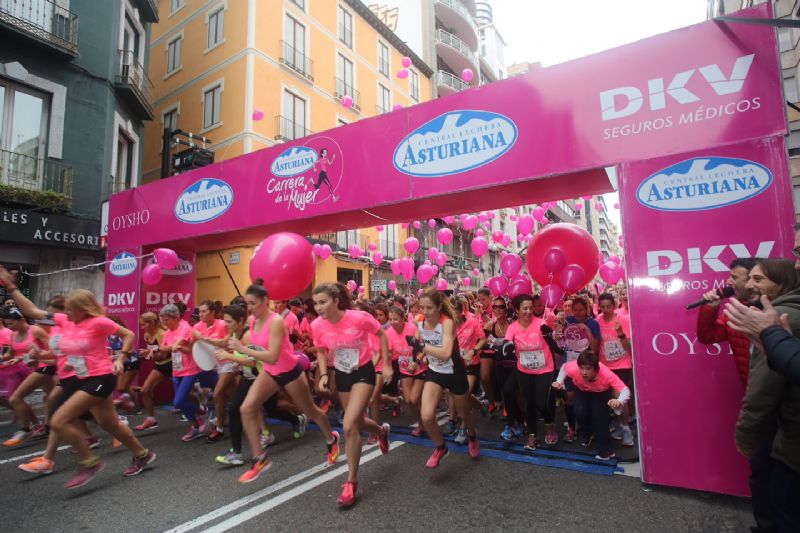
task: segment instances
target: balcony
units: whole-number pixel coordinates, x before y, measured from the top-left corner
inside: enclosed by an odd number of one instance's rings
[[[54,193],[65,199],[64,207],[69,207],[72,198],[73,168],[59,162],[20,153],[0,150],[0,185],[33,192]],[[24,199],[25,195],[12,195],[12,197],[20,197]],[[24,200],[20,200],[19,203],[29,203]]]
[[[343,79],[337,77],[335,80],[335,88],[334,97],[338,99],[342,98],[344,96],[351,96],[353,103],[352,108],[357,111],[361,111],[360,100],[360,95],[359,91],[355,90],[352,85],[347,84]]]
[[[303,53],[303,51],[297,49],[289,43],[285,41],[280,41],[282,53],[281,52],[280,64],[284,65],[293,70],[308,80],[313,82],[313,61]]]
[[[139,11],[140,18],[145,22],[155,23],[159,23],[157,0],[133,0],[133,3]]]
[[[368,250],[369,240],[367,236],[352,231],[343,231],[332,233],[315,234],[310,236],[311,241],[330,245],[334,252],[347,253],[349,245],[356,244],[364,251]]]
[[[153,85],[146,73],[144,68],[138,61],[133,51],[125,50],[119,50],[119,71],[115,81],[115,86],[121,98],[129,107],[137,118],[141,120],[151,120],[155,117],[152,105],[152,93]]]
[[[445,71],[439,70],[436,77],[439,97],[462,91],[469,88],[469,85],[455,75]]]
[[[69,59],[77,58],[77,41],[78,19],[77,15],[61,7],[51,0],[0,0],[0,26],[26,38],[32,38],[39,43]]]
[[[447,28],[451,28],[474,50],[478,49],[479,39],[478,30],[471,15],[468,10],[460,0],[436,0],[434,6],[436,18]]]
[[[436,33],[436,54],[440,57],[454,70],[458,72],[466,68],[471,68],[476,74],[480,71],[476,55],[473,51],[464,41],[452,34],[440,28]]]
[[[276,121],[276,131],[275,140],[284,141],[288,141],[298,139],[314,133],[307,129],[306,129],[304,124],[297,123],[289,117],[279,115],[275,117]]]

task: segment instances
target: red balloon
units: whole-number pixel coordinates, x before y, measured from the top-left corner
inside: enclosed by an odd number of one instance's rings
[[[525,294],[532,294],[532,283],[528,278],[524,277],[515,278],[509,286],[508,289],[508,293],[509,297],[514,298],[520,295]]]
[[[527,256],[528,271],[533,279],[540,285],[544,286],[550,284],[553,278],[551,272],[546,268],[544,258],[551,249],[559,249],[563,255],[564,264],[581,266],[585,274],[585,279],[590,280],[596,275],[600,263],[598,257],[599,251],[597,245],[590,234],[584,229],[576,225],[567,223],[558,223],[547,226],[535,234],[528,249]]]
[[[561,286],[567,291],[573,292],[577,291],[585,286],[587,280],[583,269],[580,265],[574,264],[570,264],[563,268],[560,273]]]
[[[557,306],[560,303],[564,296],[564,289],[558,285],[554,284],[549,284],[542,287],[541,297],[544,301],[546,307],[552,308]]]
[[[274,234],[263,240],[255,250],[249,266],[250,277],[252,281],[262,277],[270,298],[276,300],[283,300],[290,299],[303,292],[314,279],[316,266],[311,245],[305,237],[294,233],[283,232]]]
[[[508,283],[504,277],[500,276],[494,276],[487,281],[487,287],[490,291],[494,297],[504,295],[508,288]]]

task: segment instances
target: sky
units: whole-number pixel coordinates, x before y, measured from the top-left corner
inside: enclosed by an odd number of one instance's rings
[[[505,60],[506,65],[527,61],[534,62],[539,61],[546,67],[640,40],[647,37],[704,21],[706,17],[707,0],[666,0],[658,2],[650,0],[489,0],[493,9],[495,26],[506,41]],[[611,207],[618,201],[616,192],[604,196],[610,211],[609,215],[619,226],[619,212]]]

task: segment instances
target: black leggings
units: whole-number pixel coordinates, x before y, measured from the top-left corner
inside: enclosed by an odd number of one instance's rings
[[[517,400],[518,381],[515,368],[510,368],[497,364],[495,367],[499,389],[507,414],[507,422],[509,425],[516,424],[522,424],[524,420],[523,414]]]
[[[234,391],[231,398],[228,410],[229,421],[228,419],[232,448],[236,452],[241,454],[243,429],[240,408],[244,401],[254,381],[254,380],[241,379],[238,385]],[[298,417],[286,410],[278,407],[278,392],[262,404],[268,416],[294,424],[298,423]]]
[[[527,374],[517,369],[517,379],[525,402],[526,412],[525,416],[527,427],[529,433],[536,433],[537,427],[538,415],[541,414],[546,424],[552,424],[554,421],[554,414],[550,399],[553,380],[553,373],[549,372],[542,374]]]

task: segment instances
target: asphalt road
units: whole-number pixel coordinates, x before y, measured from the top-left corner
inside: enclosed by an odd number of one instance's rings
[[[319,432],[310,429],[304,438],[294,441],[287,426],[276,426],[277,444],[271,448],[272,468],[250,485],[236,483],[243,467],[224,468],[214,464],[214,457],[226,449],[230,443],[180,442],[185,426],[174,413],[160,412],[160,427],[140,435],[144,443],[159,455],[150,468],[134,479],[121,476],[131,457],[125,449],[114,450],[106,434],[99,451],[108,465],[89,485],[71,492],[62,488],[76,467],[76,458],[66,450],[58,451],[56,472],[48,476],[33,476],[16,469],[28,456],[43,449],[44,442],[30,442],[16,448],[0,450],[0,502],[5,530],[63,532],[238,531],[513,531],[745,532],[753,525],[748,500],[655,486],[646,492],[638,478],[619,475],[599,475],[506,459],[529,460],[523,454],[506,452],[487,441],[484,451],[507,459],[483,456],[476,462],[463,453],[451,453],[435,471],[423,467],[431,449],[416,443],[396,440],[388,456],[382,456],[374,446],[364,449],[356,507],[342,512],[334,502],[347,475],[344,458],[332,467],[324,465],[325,447]],[[501,427],[501,422],[480,420],[479,433],[493,439]],[[6,416],[0,422],[0,436],[4,437],[14,431]],[[408,418],[393,419],[386,418],[398,426],[397,437],[408,440],[400,427]],[[538,453],[535,459],[548,465],[557,462]],[[582,453],[580,448],[566,447],[562,451]],[[142,417],[130,418],[135,425]]]

